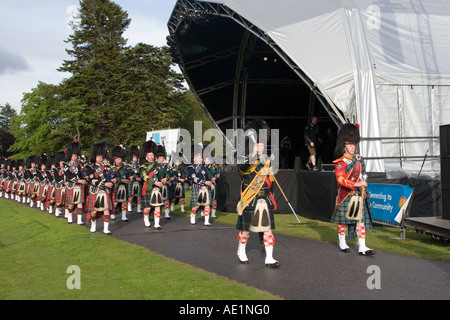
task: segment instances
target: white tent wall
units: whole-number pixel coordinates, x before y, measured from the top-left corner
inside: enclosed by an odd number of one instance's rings
[[[439,125],[450,123],[450,101],[449,97],[450,79],[450,2],[439,0],[317,0],[313,2],[294,0],[209,0],[205,2],[223,4],[265,32],[313,82],[331,105],[340,110],[347,120],[360,122],[362,138],[369,138],[362,143],[360,153],[368,159],[367,170],[373,172],[382,172],[389,170],[418,173],[427,149],[428,157],[423,170],[439,175],[439,140],[432,138],[439,135]],[[426,137],[423,139],[408,139],[411,137]]]

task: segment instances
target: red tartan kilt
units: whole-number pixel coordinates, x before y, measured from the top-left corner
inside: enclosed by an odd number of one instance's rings
[[[47,192],[46,196],[46,200],[48,201],[52,200],[52,196],[51,198],[53,191],[53,187],[51,186],[49,186]]]
[[[65,189],[63,188],[59,189],[56,189],[55,196],[55,201],[56,203],[60,203],[64,204],[64,193]]]
[[[44,186],[40,186],[38,197],[38,199],[43,200],[45,199],[46,195],[44,194],[45,186],[44,184]]]
[[[95,210],[94,209],[95,204],[96,200],[96,194],[89,194],[86,204],[86,210],[89,214],[90,213]],[[111,194],[107,192],[106,195],[106,199],[108,203],[108,209],[112,214],[114,211],[113,203],[111,200]]]
[[[33,189],[34,183],[32,182],[28,182],[30,183],[26,183],[26,191],[25,191],[27,195],[31,195]]]
[[[75,190],[66,188],[65,191],[64,204],[70,205],[73,204],[73,191]],[[81,190],[81,203],[84,203],[85,199],[85,188],[82,186],[80,186]]]

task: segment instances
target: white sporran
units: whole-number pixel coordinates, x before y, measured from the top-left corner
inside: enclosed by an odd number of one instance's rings
[[[125,202],[127,201],[126,192],[126,186],[124,184],[120,184],[118,187],[116,194],[116,202],[120,203]]]
[[[348,219],[361,221],[362,217],[363,207],[363,200],[361,195],[352,195],[350,199],[348,204],[348,208],[345,217]]]
[[[153,188],[151,193],[150,202],[151,206],[156,207],[162,206],[163,204],[163,202],[161,192],[159,188]]]
[[[259,199],[256,204],[254,212],[250,226],[250,231],[255,232],[263,232],[271,230],[271,227],[269,210],[267,202],[263,199]]]
[[[99,190],[96,196],[95,206],[94,204],[95,211],[104,211],[109,209],[108,206],[107,195],[105,191],[103,190]]]
[[[73,204],[78,204],[82,202],[81,199],[82,201],[81,191],[81,187],[79,186],[75,186],[73,189]]]
[[[197,205],[200,206],[208,206],[210,205],[209,192],[207,188],[206,187],[202,187],[199,191],[197,202]]]

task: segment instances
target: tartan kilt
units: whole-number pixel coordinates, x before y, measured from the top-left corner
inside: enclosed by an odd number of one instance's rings
[[[58,203],[62,203],[60,204],[64,205],[65,193],[65,188],[63,187],[60,189],[56,189],[55,192],[55,202]]]
[[[42,186],[41,185],[39,191],[38,198],[40,201],[45,200],[46,196],[44,193],[45,189],[45,188],[47,184],[46,184]]]
[[[344,225],[355,225],[360,221],[356,220],[351,220],[345,217],[348,209],[348,204],[350,200],[351,196],[348,196],[341,204],[333,213],[331,218],[331,222]],[[367,199],[363,200],[363,211],[362,218],[361,222],[364,223],[367,229],[372,227],[372,223],[371,216],[369,212],[370,205],[370,201],[367,197]]]
[[[133,185],[135,181],[134,179],[132,182],[131,180],[127,187],[127,195],[129,198],[133,197],[132,194],[133,192],[132,188],[133,190]],[[139,195],[143,194],[142,193],[142,182],[139,182],[138,196]]]
[[[178,182],[173,182],[175,183],[171,183],[168,188],[168,198],[170,199],[174,199],[175,197],[175,191],[177,183]],[[181,183],[181,197],[178,198],[181,199],[185,198],[185,193],[186,189],[184,187],[184,183]]]
[[[89,192],[89,194],[86,201],[86,211],[89,213],[93,212],[95,208],[94,208],[96,200],[97,194],[90,194]],[[113,209],[114,211],[113,203],[111,200],[111,193],[106,190],[106,199],[108,203],[108,209],[110,213],[114,213]],[[103,189],[99,189],[99,191],[101,190],[105,190]]]
[[[64,201],[63,201],[65,205],[72,205],[73,203],[73,199],[74,189],[65,188],[64,199]],[[80,186],[81,192],[81,203],[84,203],[85,201],[85,189],[83,185],[78,185],[78,184],[75,186]]]
[[[48,201],[52,200],[52,195],[54,188],[53,186],[49,185],[48,190],[47,188],[46,201]]]
[[[26,183],[26,193],[29,197],[31,195],[34,187],[34,182],[28,182],[30,183]]]
[[[195,207],[198,206],[197,201],[199,194],[199,189],[192,188],[191,190],[191,194],[190,205],[191,207]]]
[[[252,219],[254,215],[254,210],[244,210],[242,214],[238,216],[238,220],[236,225],[236,229],[242,231],[250,231],[250,226]],[[272,230],[275,229],[274,213],[273,209],[269,208],[270,225]]]

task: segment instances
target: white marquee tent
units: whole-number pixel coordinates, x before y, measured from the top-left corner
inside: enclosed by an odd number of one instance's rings
[[[177,29],[184,18],[180,12],[195,14],[201,10],[208,15],[227,17],[266,41],[273,49],[277,50],[300,70],[299,74],[307,78],[310,88],[318,91],[340,123],[350,121],[359,123],[364,140],[360,145],[360,153],[368,159],[367,170],[371,172],[386,172],[399,170],[417,174],[421,168],[426,152],[427,156],[422,172],[439,175],[439,125],[450,124],[450,1],[436,0],[353,0],[317,0],[312,2],[295,0],[211,0],[205,1],[179,0],[168,25],[172,35],[176,35]],[[180,66],[189,81],[190,75],[181,58]]]

